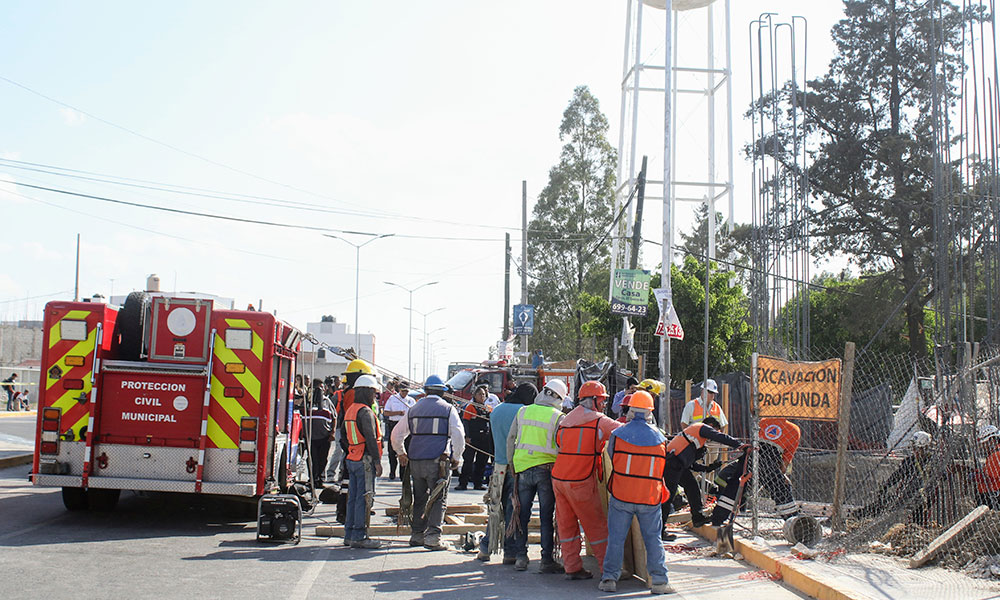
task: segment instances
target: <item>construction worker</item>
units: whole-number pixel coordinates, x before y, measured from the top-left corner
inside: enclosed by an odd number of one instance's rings
[[[932,436],[925,431],[916,431],[911,435],[912,453],[904,459],[895,470],[880,486],[879,490],[870,501],[853,514],[858,517],[876,517],[890,506],[896,508],[911,503],[912,517],[911,521],[917,523],[925,523],[925,487],[931,483],[930,467]],[[1000,467],[1000,455],[996,460]],[[1000,468],[996,472],[1000,476]],[[918,498],[920,503],[914,503]]]
[[[477,491],[485,489],[483,478],[488,460],[493,451],[493,445],[489,417],[491,409],[485,404],[488,394],[488,385],[479,384],[475,388],[472,401],[467,405],[462,413],[462,419],[465,426],[466,436],[466,447],[463,457],[463,464],[456,491],[466,491],[470,482]]]
[[[353,400],[344,417],[344,438],[347,444],[346,467],[350,474],[344,542],[353,548],[378,549],[382,544],[369,538],[367,532],[370,512],[375,492],[375,478],[381,476],[382,431],[376,411],[378,383],[372,375],[361,375],[353,381]]]
[[[669,494],[663,480],[666,461],[665,436],[654,426],[647,422],[653,409],[653,400],[647,391],[635,391],[630,401],[630,423],[613,431],[604,451],[610,460],[611,468],[608,484],[608,540],[599,589],[606,592],[615,592],[622,568],[625,541],[634,518],[637,519],[646,551],[647,567],[652,583],[652,594],[666,594],[674,591],[668,582],[664,550],[660,538],[660,533],[663,526],[660,505],[668,500]]]
[[[354,401],[354,394],[353,387],[356,380],[363,375],[373,375],[374,371],[369,363],[361,359],[354,359],[348,365],[344,373],[342,389],[332,391],[332,399],[337,411],[338,421],[338,428],[335,435],[334,449],[327,468],[326,481],[331,482],[337,479],[338,469],[342,480],[346,475],[343,460],[347,445],[343,435],[343,428],[346,412]]]
[[[406,411],[405,418],[396,425],[390,441],[397,454],[400,466],[405,467],[409,463],[413,486],[413,511],[409,544],[414,547],[421,546],[431,550],[441,550],[445,548],[440,542],[446,503],[448,483],[451,471],[458,467],[465,445],[464,427],[457,411],[452,404],[440,397],[448,389],[438,375],[429,375],[424,384],[425,395]],[[410,437],[408,449],[403,442]]]
[[[714,417],[719,424],[716,428],[720,430],[728,425],[728,420],[721,407],[715,400],[718,393],[718,386],[714,379],[707,379],[702,386],[702,392],[706,398],[705,401],[709,408],[707,416],[705,413],[703,404],[701,398],[692,399],[686,404],[681,417],[682,429],[692,424],[701,422],[706,416]]]
[[[556,501],[557,528],[566,578],[571,580],[590,579],[594,574],[584,569],[580,555],[581,545],[581,526],[593,550],[599,565],[603,564],[608,536],[607,517],[598,488],[599,468],[603,449],[612,432],[622,425],[603,414],[608,395],[604,385],[596,381],[587,381],[580,386],[575,407],[562,421],[556,434],[559,452],[552,470],[552,483]]]
[[[977,439],[982,453],[986,458],[984,466],[976,475],[977,495],[979,504],[987,506],[995,510],[1000,508],[1000,430],[995,426],[988,424],[981,424],[977,432]]]
[[[699,423],[688,425],[669,442],[666,447],[667,456],[664,480],[671,497],[675,494],[679,483],[682,479],[691,476],[690,470],[692,466],[699,457],[699,450],[703,449],[709,440],[714,441],[733,448],[741,447],[741,442],[719,431],[719,421],[713,416],[708,416]],[[671,508],[671,503],[666,503],[663,507],[663,513],[662,517],[665,524]],[[700,517],[700,507],[692,506],[692,518],[696,511]],[[664,530],[662,534],[665,540],[673,535]]]
[[[331,443],[335,436],[336,416],[332,403],[325,392],[323,380],[315,379],[311,396],[311,406],[305,423],[309,437],[309,446],[311,469],[311,480],[314,488],[321,488],[323,484],[323,474],[326,467]]]
[[[625,388],[617,392],[613,399],[611,410],[613,416],[617,418],[624,416],[622,405],[624,398],[637,390],[639,381],[634,376],[630,376],[627,378]]]
[[[776,511],[782,518],[786,519],[799,513],[799,508],[792,496],[790,480],[787,473],[799,445],[801,434],[800,427],[784,418],[762,418],[759,424],[758,437],[760,441],[758,461],[758,469],[760,476],[760,482],[776,505]]]
[[[490,554],[491,537],[502,537],[503,564],[512,565],[516,563],[517,545],[513,532],[507,533],[508,527],[518,515],[513,514],[514,475],[509,463],[511,458],[507,452],[507,439],[515,418],[522,407],[533,403],[538,391],[533,384],[526,382],[518,385],[516,389],[507,395],[503,402],[490,412],[490,424],[494,448],[494,468],[485,498],[489,513],[493,513],[490,519],[498,521],[490,526],[480,545],[478,560],[485,562],[489,560]],[[500,541],[494,540],[494,549],[499,545]],[[497,518],[502,513],[502,522]]]
[[[514,419],[507,441],[507,454],[511,457],[515,472],[516,504],[520,518],[513,524],[517,542],[516,570],[523,571],[528,568],[527,544],[528,530],[534,498],[538,496],[542,553],[539,573],[558,573],[564,570],[554,559],[554,522],[555,498],[552,486],[552,469],[558,454],[556,439],[558,427],[564,416],[561,410],[561,405],[568,391],[565,383],[556,379],[546,383],[536,397],[533,405],[522,407]]]
[[[652,413],[653,422],[658,423],[659,402],[660,396],[666,387],[665,383],[648,378],[641,381],[637,386],[637,390],[644,390],[648,392],[654,400],[654,409]]]

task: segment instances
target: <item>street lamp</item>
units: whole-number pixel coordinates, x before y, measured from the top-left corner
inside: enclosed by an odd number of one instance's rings
[[[412,356],[412,321],[413,307],[412,303],[413,293],[418,290],[428,286],[440,283],[435,281],[422,284],[414,288],[408,288],[402,285],[388,281],[384,281],[385,284],[397,287],[404,290],[409,294],[409,321],[408,344],[408,378],[413,381],[412,373],[413,369]]]
[[[427,338],[427,316],[445,309],[445,307],[440,307],[432,310],[425,313],[415,309],[403,307],[422,316],[423,318],[423,328],[422,330],[424,339],[422,363],[422,373],[425,379],[427,375],[427,346],[426,342]]]
[[[322,234],[328,237],[338,239],[356,248],[356,270],[355,303],[355,328],[356,338],[355,349],[359,356],[361,356],[360,339],[360,331],[358,327],[359,299],[359,283],[360,261],[360,249],[366,245],[377,240],[393,236],[396,234],[376,234],[361,232],[349,232],[357,235],[372,236],[370,239],[361,244],[357,244],[339,236],[331,234]]]
[[[425,360],[424,367],[426,372],[428,363],[430,363],[430,353],[431,341],[430,339],[432,335],[436,333],[446,329],[447,327],[443,326],[429,332],[425,331],[424,338],[424,354]]]

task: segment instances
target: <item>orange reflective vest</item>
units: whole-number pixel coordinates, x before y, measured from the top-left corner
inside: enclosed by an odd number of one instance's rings
[[[759,425],[759,437],[762,442],[775,446],[782,452],[783,462],[786,467],[790,464],[799,445],[801,436],[800,427],[783,418],[761,418]]]
[[[583,481],[591,477],[600,463],[599,434],[599,418],[583,424],[567,427],[560,427],[556,437],[559,450],[551,475],[553,479],[565,481]]]
[[[694,444],[697,450],[704,447],[706,443],[706,438],[702,437],[700,432],[703,425],[699,423],[695,423],[688,426],[680,433],[674,436],[672,440],[667,444],[666,449],[667,454],[672,454],[679,456],[690,444]]]
[[[619,501],[646,505],[659,505],[669,500],[669,493],[663,482],[663,475],[666,462],[666,453],[664,445],[648,446],[636,446],[616,437],[611,457],[612,471],[608,484],[608,489],[612,496]]]
[[[699,422],[705,418],[701,401],[697,401],[694,407],[692,415],[692,423]],[[710,416],[720,419],[722,412],[721,406],[713,400],[709,409]]]
[[[348,449],[347,460],[358,461],[362,460],[364,454],[366,438],[362,434],[357,424],[357,416],[361,409],[368,407],[360,403],[352,403],[348,409],[345,418],[345,432],[347,436]],[[373,418],[376,436],[376,442],[379,449],[379,458],[381,458],[382,434],[378,418]]]

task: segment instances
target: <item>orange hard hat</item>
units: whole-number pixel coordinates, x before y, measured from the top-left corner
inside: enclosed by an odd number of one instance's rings
[[[608,398],[608,394],[604,385],[597,381],[588,381],[583,383],[578,392],[577,398],[598,397]]]
[[[640,390],[632,394],[631,399],[629,403],[629,407],[632,408],[648,410],[652,411],[654,407],[653,399],[651,395],[644,390]]]

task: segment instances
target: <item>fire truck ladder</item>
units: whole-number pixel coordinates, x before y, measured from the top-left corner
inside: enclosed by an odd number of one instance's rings
[[[198,460],[196,468],[196,473],[195,492],[201,494],[207,441],[207,422],[209,411],[209,406],[211,399],[211,384],[214,356],[214,348],[216,336],[216,329],[212,328],[208,351],[209,361],[207,370],[203,404],[199,446]]]
[[[91,389],[88,409],[89,413],[86,438],[85,436],[84,462],[82,470],[81,486],[87,489],[89,476],[91,474],[92,464],[91,460],[94,440],[96,436],[95,425],[96,403],[98,392],[98,379],[97,375],[100,371],[100,352],[103,336],[103,323],[97,322],[96,339],[91,377]]]

